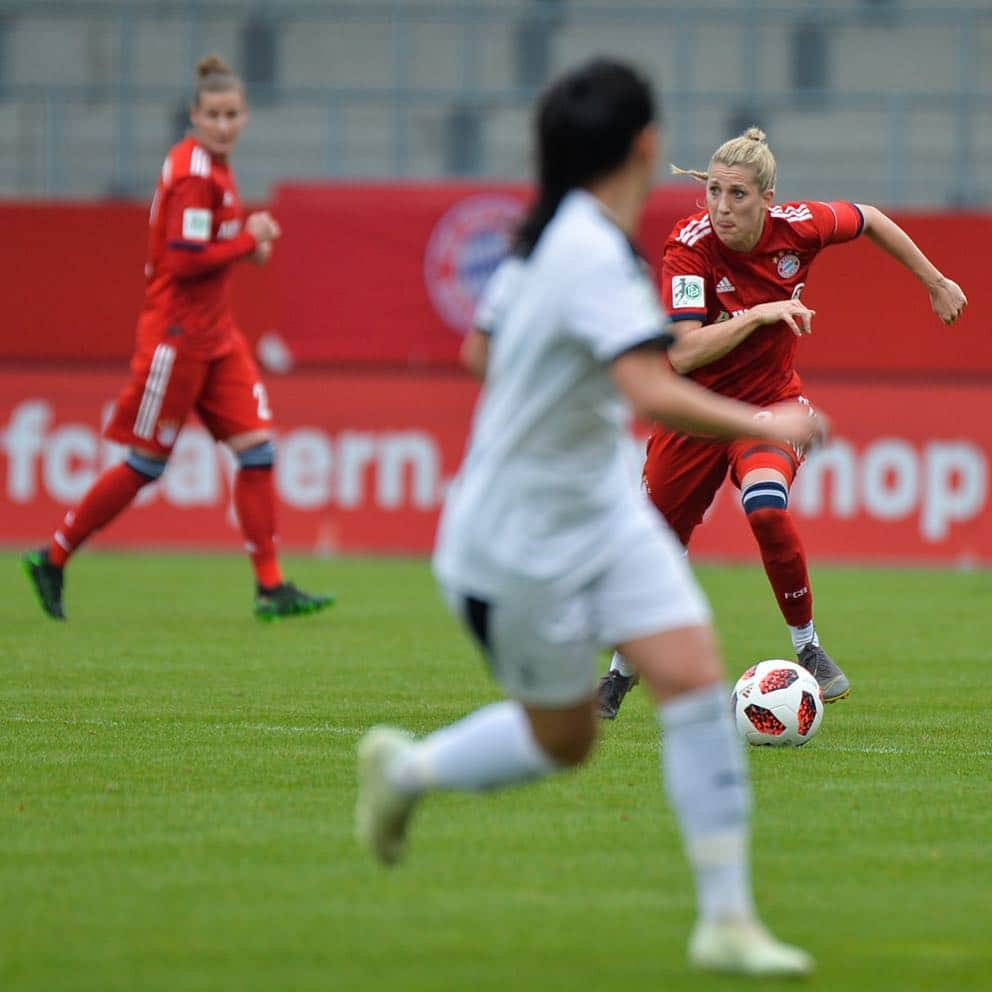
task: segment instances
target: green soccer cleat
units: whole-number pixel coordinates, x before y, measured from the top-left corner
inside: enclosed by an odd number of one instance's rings
[[[267,588],[258,586],[254,607],[254,613],[259,620],[267,622],[282,618],[312,614],[320,611],[335,603],[335,597],[328,595],[311,595],[304,592],[291,583],[285,582],[277,586]]]
[[[42,608],[47,615],[56,620],[65,620],[66,616],[63,605],[62,598],[64,583],[64,570],[50,563],[47,549],[25,553],[21,559],[22,568],[32,584]]]

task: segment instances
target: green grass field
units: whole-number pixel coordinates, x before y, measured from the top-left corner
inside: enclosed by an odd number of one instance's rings
[[[418,811],[409,860],[388,873],[367,861],[351,839],[355,742],[368,724],[387,720],[424,733],[497,696],[472,648],[443,610],[424,562],[378,560],[291,560],[286,571],[304,587],[337,592],[340,603],[327,615],[267,626],[253,621],[248,566],[240,558],[93,554],[83,554],[69,572],[66,625],[44,619],[11,553],[0,556],[0,986],[6,992],[282,990],[662,990],[778,987],[693,975],[684,965],[684,944],[692,914],[689,876],[659,783],[656,727],[646,694],[636,690],[587,769],[501,795],[433,797]],[[992,597],[991,574],[820,569],[814,573],[820,632],[855,684],[850,699],[829,708],[817,739],[800,751],[754,750],[756,887],[763,915],[781,935],[813,950],[821,968],[807,987],[832,991],[987,990],[990,971],[990,704],[988,647],[983,625]],[[701,568],[733,676],[753,660],[786,653],[789,646],[758,568]]]

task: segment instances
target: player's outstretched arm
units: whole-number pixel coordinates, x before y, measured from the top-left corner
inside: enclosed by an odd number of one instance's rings
[[[928,291],[934,312],[947,326],[955,322],[967,304],[967,298],[959,286],[940,272],[900,226],[874,206],[858,204],[865,220],[864,233],[875,244],[902,264],[920,280]]]
[[[827,420],[807,407],[796,403],[786,403],[763,409],[722,396],[674,374],[658,351],[641,348],[625,353],[612,363],[612,374],[615,382],[640,417],[661,422],[671,428],[687,433],[724,438],[752,437],[781,442],[809,448],[824,442],[830,429]]]

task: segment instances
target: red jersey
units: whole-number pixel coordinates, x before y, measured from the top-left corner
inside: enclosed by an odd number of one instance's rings
[[[711,227],[708,214],[704,210],[678,222],[666,242],[662,270],[663,299],[673,321],[692,319],[708,325],[726,320],[758,304],[800,297],[813,259],[825,246],[853,240],[863,231],[864,219],[856,204],[844,202],[805,202],[774,205],[767,213],[763,231],[757,245],[747,253],[725,247]],[[760,405],[798,396],[802,386],[793,366],[797,338],[784,322],[759,327],[724,357],[692,371],[688,376],[716,392]]]
[[[230,305],[228,284],[232,262],[256,251],[255,237],[242,230],[242,212],[234,176],[227,161],[215,159],[191,136],[176,144],[167,155],[151,206],[148,262],[146,266],[146,289],[138,336],[146,346],[166,332],[176,346],[202,358],[212,358],[227,351],[237,330]]]

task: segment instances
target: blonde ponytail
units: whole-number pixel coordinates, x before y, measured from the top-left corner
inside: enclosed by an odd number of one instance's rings
[[[699,170],[687,169],[683,169],[671,163],[670,164],[670,170],[673,175],[680,176],[688,176],[693,178],[702,182],[706,182],[708,178],[708,174]]]
[[[737,166],[747,166],[754,169],[757,185],[761,193],[774,188],[777,169],[775,159],[768,145],[766,133],[756,126],[751,126],[742,134],[722,144],[712,156],[710,165],[719,164],[730,167]],[[696,170],[686,170],[671,164],[671,170],[674,175],[689,176],[703,182],[707,181],[709,173]]]

